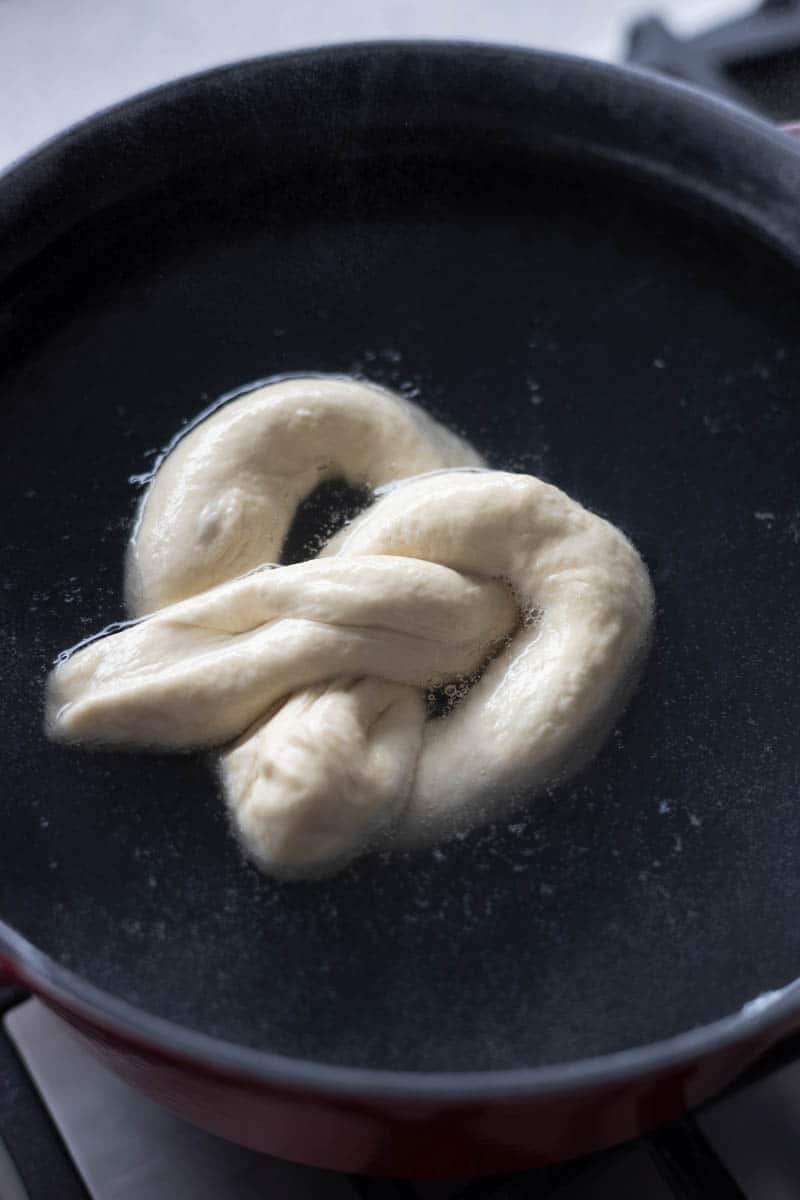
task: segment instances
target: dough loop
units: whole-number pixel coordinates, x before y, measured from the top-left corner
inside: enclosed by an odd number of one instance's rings
[[[335,378],[306,378],[267,385],[226,404],[185,436],[160,467],[145,498],[127,564],[128,608],[143,620],[79,649],[53,670],[47,698],[50,735],[63,740],[183,749],[222,745],[221,772],[232,820],[249,854],[275,875],[303,875],[340,865],[371,844],[424,844],[452,831],[511,811],[521,798],[576,769],[590,755],[627,698],[646,647],[653,614],[648,571],[623,534],[548,484],[531,477],[487,470],[473,449],[408,402],[378,388]],[[298,503],[321,481],[336,478],[384,489],[371,506],[328,542],[317,559],[274,569]],[[429,719],[425,694],[432,686],[483,673],[444,719]]]

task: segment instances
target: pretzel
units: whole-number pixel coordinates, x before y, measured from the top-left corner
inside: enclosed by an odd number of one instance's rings
[[[78,650],[51,675],[48,702],[49,732],[58,739],[177,749],[221,746],[221,777],[234,826],[248,853],[271,874],[301,876],[338,867],[368,846],[423,844],[509,812],[541,788],[573,772],[590,756],[627,699],[647,647],[654,604],[648,574],[636,550],[618,530],[553,487],[533,477],[483,469],[474,450],[408,402],[369,385],[313,377],[271,384],[224,406],[187,434],[160,467],[145,499],[127,561],[128,599],[140,622]],[[376,489],[373,503],[307,562],[273,568],[298,504],[321,479],[340,478]],[[431,717],[426,696],[442,685],[458,699],[445,717]]]

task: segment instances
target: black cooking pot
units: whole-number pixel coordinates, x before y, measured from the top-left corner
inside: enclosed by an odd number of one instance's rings
[[[326,1166],[362,1171],[462,1175],[562,1158],[632,1136],[711,1094],[800,1021],[800,935],[795,913],[799,849],[800,405],[797,398],[800,156],[792,141],[742,111],[641,73],[517,49],[447,44],[379,44],[306,51],[225,68],[145,95],[73,129],[19,164],[0,181],[0,356],[6,452],[0,483],[5,634],[0,965],[5,975],[38,993],[123,1075],[194,1122],[251,1146]],[[411,394],[500,466],[544,476],[627,531],[649,562],[658,600],[656,643],[640,690],[602,754],[573,783],[534,801],[514,820],[428,851],[369,857],[329,881],[279,885],[243,862],[228,830],[212,773],[199,757],[93,754],[45,742],[41,689],[59,650],[122,615],[121,560],[138,494],[129,477],[147,472],[154,452],[213,398],[250,380],[289,371],[353,372]]]

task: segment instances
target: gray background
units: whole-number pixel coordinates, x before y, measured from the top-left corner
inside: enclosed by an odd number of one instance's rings
[[[610,59],[622,57],[622,33],[629,22],[654,10],[653,0],[319,0],[286,0],[281,4],[255,0],[0,0],[0,168],[59,130],[98,109],[174,77],[223,63],[272,51],[332,42],[387,37],[432,37],[520,43]],[[679,32],[690,32],[755,5],[727,0],[656,0],[657,11]]]

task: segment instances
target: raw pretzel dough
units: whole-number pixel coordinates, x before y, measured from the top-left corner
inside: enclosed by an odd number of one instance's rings
[[[147,619],[84,647],[56,668],[49,683],[48,720],[52,735],[61,739],[182,749],[223,744],[222,777],[233,821],[249,853],[272,874],[303,875],[341,864],[369,844],[390,838],[403,844],[419,844],[510,811],[524,795],[576,769],[594,749],[626,699],[647,644],[652,615],[652,592],[646,569],[632,545],[611,525],[536,478],[485,470],[474,450],[411,404],[380,389],[344,380],[309,378],[268,385],[222,407],[185,437],[160,468],[146,497],[128,559],[128,597],[133,613]],[[375,488],[400,479],[326,546],[319,558],[296,566],[256,569],[278,558],[297,505],[321,480],[339,477]],[[431,685],[483,669],[483,675],[445,719],[428,720],[425,692]]]

